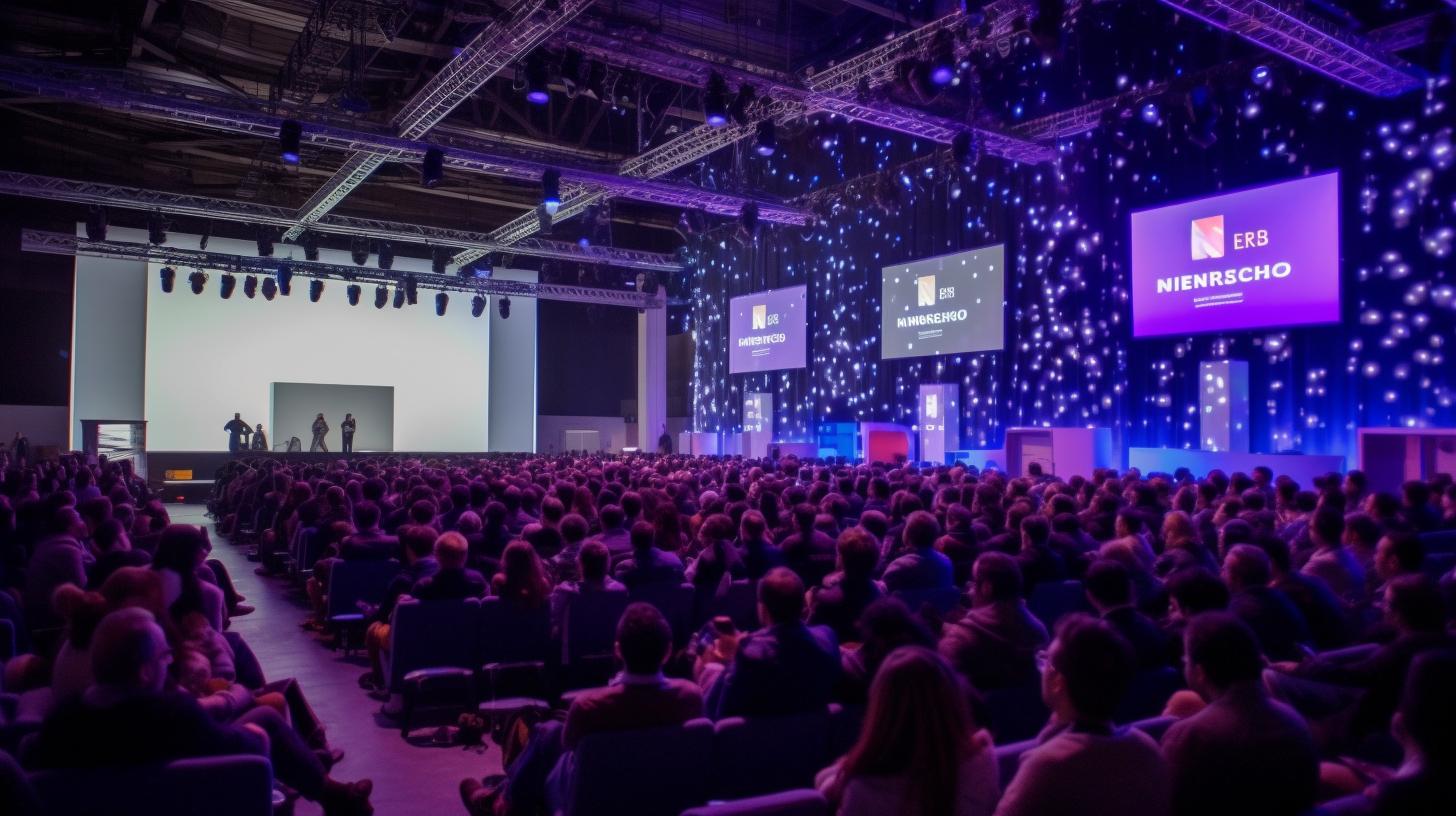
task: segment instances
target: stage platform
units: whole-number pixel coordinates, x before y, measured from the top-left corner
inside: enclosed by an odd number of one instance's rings
[[[483,457],[491,454],[480,451],[356,451],[348,455],[336,451],[312,453],[308,452],[252,451],[233,453],[226,450],[211,451],[150,451],[146,452],[149,481],[167,502],[205,502],[210,494],[213,482],[217,474],[228,462],[242,458],[283,460],[291,463],[330,464],[343,459],[390,457],[426,460],[433,458]]]

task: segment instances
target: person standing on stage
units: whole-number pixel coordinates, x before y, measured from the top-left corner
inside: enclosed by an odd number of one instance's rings
[[[343,453],[353,453],[353,438],[356,427],[356,422],[351,413],[346,413],[346,417],[341,424],[342,448]]]
[[[243,438],[252,432],[249,424],[242,420],[239,413],[235,413],[234,418],[224,425],[224,430],[229,433],[229,452],[236,453],[247,449]]]
[[[256,427],[254,431],[251,445],[251,449],[255,451],[265,451],[269,450],[268,442],[263,426],[260,422]]]
[[[313,436],[310,448],[310,452],[328,452],[325,436],[330,429],[326,421],[322,412],[320,411],[312,425],[312,432]]]

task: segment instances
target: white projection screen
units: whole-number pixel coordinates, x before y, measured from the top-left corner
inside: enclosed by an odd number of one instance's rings
[[[160,292],[158,263],[148,269],[144,391],[150,451],[226,450],[227,436],[221,428],[237,412],[250,423],[269,422],[273,383],[392,386],[394,423],[391,449],[398,451],[485,451],[488,433],[487,407],[490,321],[471,317],[468,297],[453,295],[445,317],[435,316],[434,292],[422,289],[417,306],[373,308],[373,286],[366,286],[358,306],[349,306],[342,282],[329,281],[319,303],[309,302],[307,277],[294,276],[291,296],[246,298],[241,277],[230,300],[219,298],[220,273],[212,271],[202,296],[190,292],[186,270],[179,270],[172,294]],[[330,414],[330,449],[337,450],[339,416]],[[307,451],[307,433],[279,435],[269,428],[270,443],[284,442],[288,435],[299,435]]]

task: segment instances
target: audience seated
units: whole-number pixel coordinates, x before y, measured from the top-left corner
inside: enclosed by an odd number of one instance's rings
[[[1027,610],[1022,595],[1022,582],[1018,562],[1004,553],[986,552],[975,561],[971,585],[972,608],[961,619],[945,624],[938,651],[976,688],[983,691],[1035,683],[1037,678],[1036,653],[1048,644],[1047,628]]]

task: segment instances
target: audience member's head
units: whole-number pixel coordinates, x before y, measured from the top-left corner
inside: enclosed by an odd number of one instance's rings
[[[1425,547],[1417,534],[1405,531],[1392,531],[1380,538],[1376,546],[1373,562],[1377,574],[1381,581],[1389,581],[1401,575],[1420,573],[1425,557]]]
[[[841,532],[836,542],[837,566],[843,573],[845,579],[853,581],[864,581],[870,579],[879,559],[879,543],[868,533],[862,529],[852,527]]]
[[[1058,624],[1055,636],[1047,652],[1042,675],[1042,696],[1048,707],[1065,721],[1100,726],[1110,723],[1133,677],[1135,665],[1132,649],[1124,637],[1107,623],[1083,614],[1065,616]]]
[[[1000,603],[1020,603],[1023,584],[1023,578],[1017,561],[1005,553],[989,551],[978,556],[972,567],[972,604],[978,608]]]
[[[562,517],[559,528],[562,540],[569,547],[578,545],[587,538],[590,532],[590,526],[588,521],[580,515],[575,513],[570,513]]]
[[[940,528],[935,516],[928,512],[921,510],[911,512],[906,521],[903,530],[903,539],[906,545],[918,550],[924,550],[932,548],[936,539],[940,536]]]
[[[1272,577],[1269,557],[1265,551],[1251,544],[1240,544],[1229,550],[1223,565],[1223,575],[1232,593],[1237,593],[1268,585]]]
[[[626,672],[637,675],[653,675],[660,671],[672,650],[672,631],[659,609],[648,603],[636,602],[629,605],[618,622],[616,638],[616,651],[624,666]]]
[[[456,532],[448,532],[438,536],[434,543],[434,555],[442,570],[463,569],[468,558],[468,543],[462,535]]]
[[[610,555],[607,546],[599,541],[590,541],[583,545],[578,554],[578,563],[583,581],[592,582],[599,582],[605,579],[610,562]]]
[[[803,583],[797,574],[787,568],[780,567],[770,570],[759,582],[757,590],[760,622],[765,626],[772,626],[796,623],[800,621],[804,609],[805,599],[805,591]]]
[[[1124,565],[1116,561],[1099,559],[1089,566],[1084,579],[1086,593],[1090,602],[1101,613],[1131,605],[1134,599],[1132,582],[1130,574]]]
[[[1192,617],[1184,632],[1185,656],[1185,677],[1189,687],[1206,700],[1212,700],[1235,686],[1257,685],[1264,667],[1258,639],[1248,625],[1228,612],[1208,612]]]
[[[166,685],[172,653],[164,633],[151,613],[141,608],[131,607],[112,612],[102,619],[92,636],[91,649],[92,672],[97,684],[135,693],[160,693]]]

